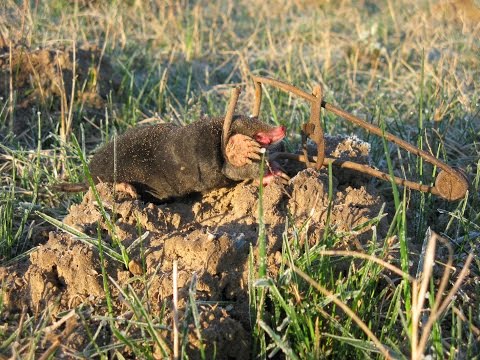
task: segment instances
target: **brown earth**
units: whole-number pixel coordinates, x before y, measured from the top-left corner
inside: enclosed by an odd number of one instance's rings
[[[99,232],[104,245],[120,254],[119,245],[125,248],[129,259],[128,269],[121,260],[112,258],[104,247],[104,262],[113,304],[114,316],[124,321],[117,325],[125,330],[129,320],[147,322],[147,316],[162,329],[172,326],[173,262],[178,261],[178,285],[180,321],[188,326],[188,352],[192,358],[199,358],[202,344],[194,327],[189,302],[189,292],[193,294],[198,307],[202,341],[209,359],[216,350],[217,358],[245,358],[251,352],[251,330],[248,291],[249,268],[248,264],[251,248],[258,257],[256,245],[259,230],[258,187],[248,183],[241,183],[232,188],[215,190],[209,193],[159,205],[142,202],[127,192],[116,192],[107,183],[96,186],[103,206],[98,203],[91,189],[80,204],[72,206],[63,222],[85,235],[83,239],[60,230],[50,232],[48,238],[24,260],[0,268],[4,291],[2,319],[8,326],[15,327],[21,314],[39,315],[47,313],[53,320],[37,351],[43,354],[60,339],[62,343],[58,356],[80,353],[88,357],[89,333],[99,330],[96,342],[99,346],[114,343],[109,327],[102,323],[102,317],[108,314],[98,243]],[[383,201],[374,191],[367,189],[368,179],[345,171],[335,171],[332,179],[333,200],[329,207],[328,195],[329,181],[327,174],[304,169],[299,164],[285,162],[283,166],[292,178],[287,186],[275,181],[264,189],[263,200],[269,275],[275,277],[282,259],[283,232],[298,232],[300,243],[320,244],[328,220],[337,234],[343,234],[341,248],[360,249],[370,237],[370,227],[355,229],[378,214]],[[12,87],[15,92],[11,127],[17,135],[29,128],[37,111],[46,111],[55,116],[67,116],[75,77],[74,98],[79,106],[90,112],[102,111],[109,91],[120,85],[109,62],[97,48],[63,49],[34,49],[0,43],[0,98],[9,99]],[[369,145],[353,137],[327,137],[327,155],[368,163]],[[135,312],[133,293],[137,294],[148,315]],[[171,349],[171,331],[161,330],[160,334]],[[139,327],[128,326],[129,336],[141,335]],[[135,357],[126,350],[122,353],[127,357]],[[287,218],[291,219],[290,226],[285,230]],[[102,207],[110,220],[102,216]]]
[[[116,343],[104,316],[109,316],[103,280],[98,238],[101,238],[105,268],[116,325],[131,337],[144,336],[141,329],[128,321],[152,322],[170,349],[172,344],[172,328],[173,262],[178,261],[178,289],[180,322],[187,325],[187,351],[192,359],[199,358],[203,341],[207,358],[211,358],[215,350],[219,359],[244,359],[251,352],[251,330],[249,302],[249,256],[252,248],[254,257],[258,258],[257,243],[259,232],[259,192],[257,186],[244,182],[234,187],[215,190],[208,193],[163,204],[144,203],[128,192],[117,192],[107,184],[97,185],[101,207],[91,189],[86,193],[81,203],[71,207],[63,223],[77,230],[77,236],[58,230],[50,232],[48,236],[26,259],[0,268],[0,277],[3,281],[2,318],[2,331],[12,333],[26,313],[39,320],[47,313],[51,324],[44,331],[46,335],[36,349],[42,355],[61,340],[62,346],[55,355],[68,357],[78,353],[87,358],[93,349],[87,347],[93,332],[98,346]],[[361,249],[371,238],[371,227],[362,225],[378,215],[384,200],[368,185],[370,180],[357,173],[334,169],[332,181],[333,201],[329,202],[329,180],[325,170],[320,173],[307,169],[296,163],[284,162],[283,166],[292,178],[287,186],[275,181],[264,189],[263,201],[268,270],[269,276],[275,277],[282,261],[284,241],[297,235],[301,245],[307,242],[312,246],[322,242],[327,221],[341,239],[335,246],[344,249]],[[120,85],[109,62],[97,48],[63,49],[29,49],[0,43],[0,98],[8,99],[12,86],[16,94],[11,126],[17,135],[29,128],[37,111],[46,111],[55,116],[66,116],[75,77],[74,99],[85,111],[101,113],[110,90]],[[354,137],[326,137],[326,156],[364,163],[369,162],[369,145]],[[189,293],[193,296],[198,307],[201,342],[193,323]],[[123,261],[109,255],[108,248],[120,253],[121,246],[128,255],[128,270]],[[386,231],[386,225],[382,221],[376,226],[379,240]],[[147,310],[145,315],[133,305],[136,300]],[[132,358],[138,355],[125,350],[120,350],[125,357]],[[337,271],[345,270],[348,264],[344,264]],[[161,357],[160,347],[153,349]]]
[[[85,46],[78,48],[74,52],[72,48],[48,49],[44,48],[36,49],[29,49],[20,45],[3,44],[0,40],[0,98],[13,103],[7,110],[14,115],[10,119],[13,132],[18,136],[31,126],[32,119],[36,119],[38,110],[57,117],[59,113],[66,118],[71,103],[72,87],[75,79],[75,107],[84,109],[89,112],[89,116],[96,115],[103,116],[105,104],[110,91],[116,89],[120,86],[121,78],[114,72],[108,57],[103,56],[101,50],[95,47]]]
[[[98,184],[97,189],[110,222],[106,221],[92,191],[88,191],[80,204],[71,207],[63,223],[83,233],[96,243],[99,229],[103,243],[113,248],[116,240],[125,247],[130,259],[129,270],[120,262],[105,255],[105,263],[114,305],[115,316],[145,322],[145,316],[132,313],[132,291],[135,291],[142,303],[154,319],[163,313],[164,325],[171,325],[173,285],[172,280],[173,261],[178,261],[178,284],[180,319],[188,324],[189,352],[193,358],[199,357],[199,342],[190,316],[186,316],[189,290],[192,286],[192,278],[196,277],[195,298],[199,306],[199,320],[208,359],[213,353],[215,344],[218,358],[244,358],[250,351],[250,321],[248,291],[248,262],[251,245],[257,257],[256,244],[259,230],[258,199],[258,188],[252,184],[241,183],[234,187],[215,190],[204,195],[159,205],[144,203],[127,193],[116,193],[106,184]],[[52,316],[82,305],[81,311],[89,313],[87,323],[93,328],[98,325],[98,318],[107,313],[98,248],[59,230],[50,233],[48,241],[31,253],[29,259],[6,268],[0,268],[0,278],[6,279],[6,317],[22,310],[37,313],[48,307]],[[328,195],[329,181],[327,175],[309,169],[300,170],[291,164],[284,164],[293,177],[287,186],[276,181],[264,188],[263,201],[267,246],[269,275],[274,277],[282,260],[282,235],[286,230],[288,239],[297,230],[301,244],[308,240],[311,245],[321,243],[327,220],[329,205]],[[346,177],[344,172],[334,171],[333,184],[333,200],[330,207],[330,224],[337,234],[343,234],[341,248],[359,249],[371,239],[371,227],[357,227],[378,215],[383,202],[360,176]],[[327,156],[353,158],[357,161],[367,161],[369,146],[356,138],[344,137],[327,137]],[[84,329],[77,323],[75,332],[68,336],[62,351],[81,351],[89,340]],[[165,331],[161,333],[170,344],[172,333]],[[386,233],[382,221],[377,227],[380,234]],[[290,226],[285,230],[287,217],[291,219]],[[298,231],[302,226],[308,231]],[[135,242],[142,234],[143,240]]]

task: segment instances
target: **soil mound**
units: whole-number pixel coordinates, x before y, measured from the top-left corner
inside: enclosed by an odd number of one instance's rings
[[[131,313],[129,293],[134,290],[146,308],[155,316],[161,314],[170,327],[173,289],[172,269],[174,260],[178,261],[178,289],[180,301],[181,319],[189,324],[189,351],[194,358],[199,355],[200,341],[189,316],[188,294],[193,292],[198,306],[201,332],[207,358],[216,351],[218,358],[244,358],[250,351],[250,322],[248,288],[250,249],[256,249],[260,220],[265,223],[269,274],[274,277],[282,259],[282,243],[294,230],[307,227],[309,231],[299,231],[301,242],[309,241],[311,245],[322,242],[327,222],[343,240],[342,248],[354,249],[361,248],[371,237],[371,228],[363,225],[379,214],[383,201],[356,173],[354,182],[340,170],[335,170],[330,184],[326,173],[305,169],[295,174],[287,185],[274,182],[263,189],[263,215],[258,213],[259,194],[257,186],[242,182],[232,188],[223,188],[198,196],[158,205],[143,202],[126,193],[117,193],[108,184],[99,184],[96,188],[101,199],[100,205],[91,189],[87,192],[82,202],[72,206],[63,223],[88,236],[91,242],[97,242],[99,231],[104,245],[120,253],[117,242],[126,249],[130,262],[128,271],[123,263],[108,256],[108,248],[104,249],[107,274],[119,287],[109,284],[116,312],[121,318]],[[82,305],[92,308],[91,314],[104,314],[106,305],[98,247],[88,244],[85,239],[58,231],[50,233],[49,240],[34,251],[27,262],[0,269],[0,276],[6,279],[6,307],[11,310],[25,308],[36,311],[49,305],[53,314]],[[345,157],[368,161],[368,145],[354,138],[344,137],[328,137],[327,142],[328,156]],[[77,340],[70,345],[77,350],[89,340],[86,336],[84,341]],[[329,185],[332,189],[333,200],[329,201]],[[170,342],[170,333],[165,332],[166,339]]]
[[[110,91],[118,89],[121,79],[116,75],[108,58],[102,55],[101,50],[95,47],[86,47],[78,48],[75,52],[71,49],[52,49],[44,48],[31,50],[22,46],[10,46],[0,46],[0,98],[10,101],[10,93],[14,98],[14,103],[9,111],[13,111],[13,131],[17,135],[29,127],[31,119],[35,119],[38,111],[45,111],[53,115],[61,111],[66,114],[69,106],[75,79],[74,99],[76,99],[78,108],[84,108],[92,112],[96,111],[101,115]]]

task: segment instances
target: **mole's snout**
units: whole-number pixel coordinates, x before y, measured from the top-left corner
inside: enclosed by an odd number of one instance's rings
[[[286,133],[286,129],[285,126],[277,126],[279,127],[274,127],[270,130],[268,131],[264,131],[257,133],[254,137],[257,142],[263,147],[266,147],[277,142],[281,140],[285,137]]]

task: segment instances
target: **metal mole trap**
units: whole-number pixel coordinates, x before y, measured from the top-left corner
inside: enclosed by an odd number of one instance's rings
[[[312,95],[292,85],[270,78],[253,76],[255,88],[255,99],[252,116],[259,117],[262,95],[262,84],[267,84],[296,95],[310,102],[311,112],[309,121],[302,126],[302,143],[303,155],[288,153],[275,153],[275,158],[291,159],[306,163],[307,167],[319,169],[328,164],[361,172],[386,181],[393,181],[398,185],[405,186],[412,189],[433,194],[450,201],[459,200],[465,196],[469,186],[466,176],[460,171],[454,169],[432,155],[389,133],[372,124],[366,122],[357,117],[326,102],[322,98],[322,89],[320,85],[314,87]],[[420,157],[441,170],[436,177],[434,186],[423,185],[419,183],[387,174],[367,165],[325,157],[325,148],[324,137],[321,120],[321,107],[381,137]],[[228,134],[236,104],[240,92],[240,88],[234,88],[225,120],[222,136],[223,149],[229,137],[223,134]],[[306,141],[309,137],[317,146],[317,156],[312,157],[307,154]]]

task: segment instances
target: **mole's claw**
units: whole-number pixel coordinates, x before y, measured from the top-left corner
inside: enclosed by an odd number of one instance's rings
[[[280,183],[283,185],[288,185],[289,182],[290,181],[282,177],[280,177]]]
[[[261,160],[261,155],[258,154],[260,153],[251,153],[248,155],[248,159],[251,160]],[[251,161],[250,162],[251,164]]]
[[[263,149],[258,143],[253,140],[252,139],[253,143],[251,145],[253,151],[254,151],[258,153],[262,152],[262,148]]]
[[[278,176],[282,179],[287,181],[287,182],[291,179],[286,173],[282,172],[279,173],[281,174],[275,174]]]
[[[254,140],[250,138],[247,138],[249,139],[245,141],[245,147],[248,149],[249,153],[250,154],[261,154],[262,152],[263,151],[261,146]],[[250,157],[252,156],[248,156]]]
[[[252,163],[252,161],[261,159],[261,155],[262,149],[259,143],[250,137],[242,134],[236,134],[231,136],[227,143],[226,150],[225,148],[226,157],[229,163],[234,166],[239,167]]]

